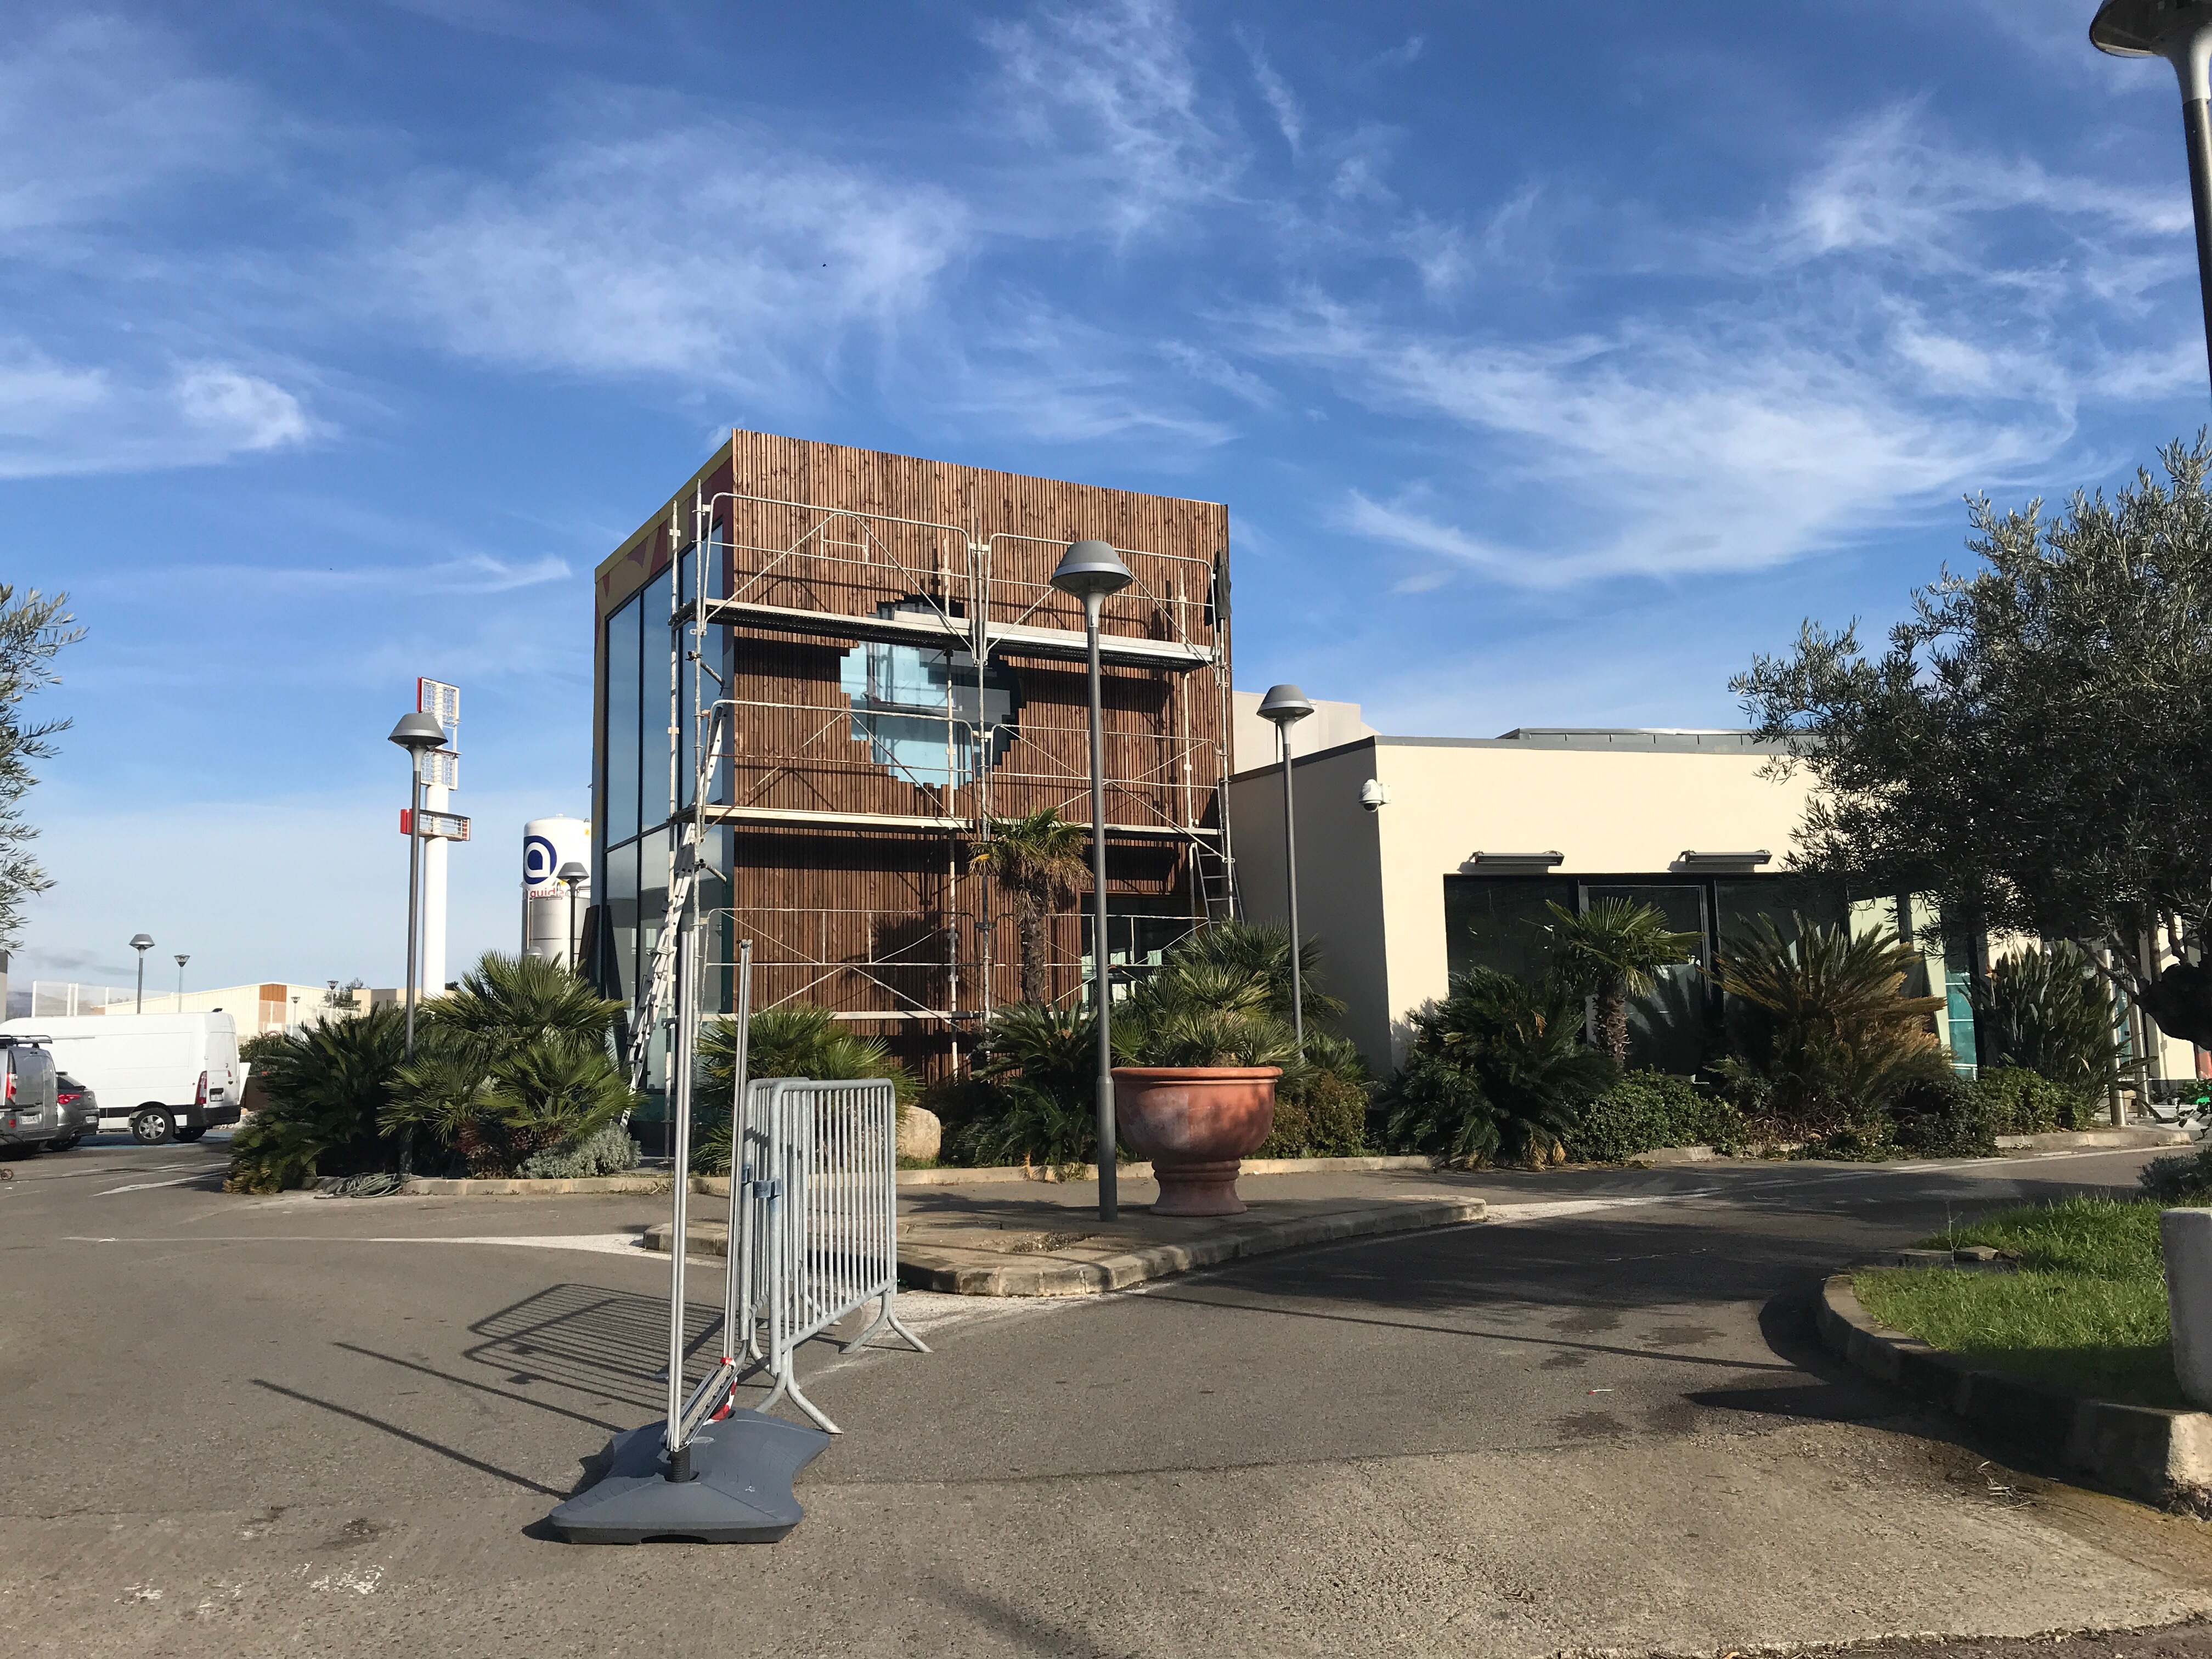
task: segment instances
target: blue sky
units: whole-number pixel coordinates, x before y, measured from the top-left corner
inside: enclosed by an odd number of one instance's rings
[[[31,801],[55,890],[35,902],[15,975],[125,983],[134,931],[193,954],[192,982],[400,976],[404,760],[383,738],[423,673],[464,686],[464,790],[479,840],[453,854],[453,958],[514,940],[521,820],[588,805],[591,568],[737,425],[1230,503],[1241,685],[1293,678],[1395,732],[1486,736],[1517,724],[1733,725],[1726,677],[1812,616],[1884,623],[1960,544],[1963,491],[2015,500],[2113,482],[2208,410],[2175,88],[2163,65],[2105,60],[2085,45],[2087,0],[1506,3],[681,6],[465,0],[313,8],[211,3],[164,11],[10,7],[0,24],[0,514],[11,581],[68,592],[88,633],[37,708],[76,721]]]

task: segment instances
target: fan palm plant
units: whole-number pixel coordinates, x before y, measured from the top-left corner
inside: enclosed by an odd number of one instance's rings
[[[1267,988],[1267,1012],[1286,1023],[1291,1018],[1289,933],[1285,928],[1228,921],[1213,923],[1190,934],[1174,947],[1171,959],[1179,964],[1214,964],[1261,980]],[[1321,990],[1322,955],[1320,941],[1309,938],[1302,941],[1299,954],[1301,999],[1306,1024],[1343,1013],[1345,1003]]]
[[[1583,1108],[1610,1089],[1620,1073],[1609,1057],[1582,1044],[1582,995],[1577,986],[1553,975],[1534,986],[1494,969],[1478,968],[1455,977],[1446,1001],[1413,1015],[1415,1038],[1408,1062],[1385,1091],[1389,1137],[1395,1144],[1439,1153],[1455,1164],[1471,1168],[1504,1157],[1533,1164],[1546,1161],[1553,1146],[1571,1137]]]
[[[458,989],[431,1003],[422,1021],[415,1060],[398,1069],[380,1121],[387,1133],[423,1130],[451,1149],[475,1175],[506,1175],[534,1156],[580,1143],[635,1105],[635,1099],[609,1045],[609,1032],[623,1005],[605,1000],[564,965],[488,951],[466,972]]]
[[[393,1168],[398,1148],[380,1129],[404,1053],[404,1017],[400,1010],[386,1006],[350,1019],[312,1024],[263,1046],[255,1062],[262,1105],[233,1134],[229,1183],[233,1190],[270,1193],[309,1182],[322,1175],[347,1175]]]
[[[914,1076],[896,1060],[882,1040],[851,1032],[828,1011],[811,1005],[787,1005],[754,1013],[748,1023],[746,1070],[751,1078],[804,1078],[822,1080],[887,1079],[893,1084],[898,1107],[902,1112],[918,1087]],[[704,1023],[698,1041],[699,1087],[695,1093],[693,1169],[699,1173],[724,1174],[731,1169],[738,1051],[736,1021],[725,1017]]]
[[[1731,1012],[1737,1051],[1719,1066],[1723,1075],[1764,1097],[1770,1110],[1794,1128],[1813,1134],[1867,1121],[1908,1085],[1947,1068],[1929,1019],[1943,999],[1902,995],[1907,974],[1921,962],[1917,952],[1892,933],[1878,928],[1854,936],[1842,927],[1803,927],[1793,939],[1761,915],[1748,933],[1728,942],[1711,976],[1734,1002]]]
[[[1662,914],[1654,907],[1620,898],[1596,899],[1579,915],[1554,902],[1547,904],[1555,919],[1550,928],[1556,966],[1565,974],[1590,984],[1595,998],[1598,1045],[1620,1068],[1626,1066],[1629,1037],[1628,999],[1650,991],[1657,969],[1688,961],[1701,941],[1698,934],[1668,931]]]
[[[1060,818],[1056,809],[1046,808],[1018,818],[993,820],[990,838],[971,848],[971,867],[987,868],[1000,889],[1012,896],[1017,916],[1022,1001],[1038,1006],[1049,1000],[1046,925],[1050,912],[1072,902],[1087,875],[1088,828]]]

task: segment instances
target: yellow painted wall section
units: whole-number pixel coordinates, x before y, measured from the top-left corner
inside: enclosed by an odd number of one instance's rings
[[[1550,749],[1508,744],[1446,746],[1384,741],[1373,750],[1376,776],[1389,793],[1379,822],[1386,969],[1384,992],[1393,1025],[1392,1061],[1403,1058],[1406,1012],[1449,991],[1443,879],[1467,870],[1474,854],[1559,851],[1565,858],[1554,872],[1564,876],[1667,872],[1685,852],[1768,849],[1775,857],[1761,869],[1778,870],[1791,848],[1812,786],[1803,771],[1782,782],[1759,775],[1767,757],[1755,752]]]

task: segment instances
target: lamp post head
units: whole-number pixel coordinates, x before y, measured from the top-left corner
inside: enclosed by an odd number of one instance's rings
[[[191,958],[188,953],[177,953],[174,957],[174,961],[180,969],[186,965]]]
[[[1091,539],[1076,541],[1067,547],[1049,580],[1054,589],[1085,601],[1086,605],[1121,591],[1133,580],[1133,575],[1109,544],[1103,540]]]
[[[1296,684],[1282,684],[1272,687],[1265,695],[1257,711],[1261,717],[1272,722],[1280,729],[1311,715],[1316,707]]]
[[[131,947],[143,955],[148,950],[153,947],[155,942],[149,935],[142,933],[133,936],[130,942]]]
[[[391,742],[409,750],[419,757],[422,753],[443,748],[446,742],[445,730],[431,714],[418,712],[404,715],[397,724],[388,738]]]
[[[580,861],[571,860],[562,865],[556,873],[556,879],[572,888],[589,878],[589,871]]]
[[[2108,54],[2124,57],[2170,56],[2196,31],[2212,22],[2212,3],[2205,0],[2103,0],[2089,25],[2090,43]]]

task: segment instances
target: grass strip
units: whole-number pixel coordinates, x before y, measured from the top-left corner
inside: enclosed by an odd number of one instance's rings
[[[1923,1241],[1923,1249],[1989,1245],[2014,1257],[2018,1272],[1991,1273],[1946,1269],[1869,1269],[1855,1275],[1854,1286],[1866,1309],[1881,1322],[1987,1366],[2102,1398],[2148,1406],[2187,1407],[2172,1373],[2158,1217],[2161,1204],[2077,1196],[2053,1204],[2015,1207]]]

